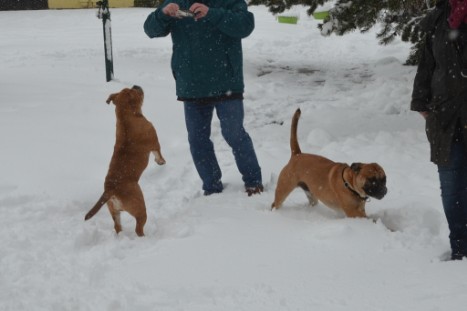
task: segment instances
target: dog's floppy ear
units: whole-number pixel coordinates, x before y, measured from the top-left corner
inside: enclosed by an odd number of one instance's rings
[[[110,95],[109,95],[108,99],[106,101],[107,104],[110,104],[110,102],[113,102],[115,98],[119,93],[114,93]]]
[[[362,163],[352,163],[350,167],[355,173],[359,173],[362,167]]]

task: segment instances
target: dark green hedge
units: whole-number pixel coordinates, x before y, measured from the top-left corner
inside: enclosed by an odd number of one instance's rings
[[[134,6],[137,7],[155,7],[159,5],[162,1],[163,0],[135,0]]]
[[[0,0],[0,10],[27,10],[44,9],[48,9],[48,0]]]
[[[44,9],[48,9],[48,0],[0,0],[0,11],[5,10],[27,10]],[[134,7],[156,7],[161,4],[163,0],[135,0]]]

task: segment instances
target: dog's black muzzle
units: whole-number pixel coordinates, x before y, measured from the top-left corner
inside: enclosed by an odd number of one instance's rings
[[[371,178],[366,181],[364,186],[363,189],[368,196],[375,198],[379,200],[383,198],[386,195],[387,191],[386,182],[386,178]]]
[[[144,93],[143,89],[139,86],[137,85],[135,85],[131,88],[138,91],[142,93]]]

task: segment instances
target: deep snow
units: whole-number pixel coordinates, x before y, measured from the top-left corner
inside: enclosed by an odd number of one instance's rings
[[[415,68],[402,65],[410,47],[398,41],[384,47],[378,45],[373,33],[324,38],[316,28],[317,22],[298,7],[300,18],[298,25],[279,24],[265,7],[250,7],[256,18],[256,30],[244,42],[246,128],[252,136],[263,172],[265,193],[247,198],[228,145],[221,138],[217,119],[213,123],[213,135],[226,186],[224,193],[204,198],[188,149],[182,106],[177,100],[170,68],[171,38],[148,39],[141,28],[151,9],[111,9],[116,82],[105,83],[102,24],[93,10],[73,10],[0,12],[0,301],[0,310],[236,310],[371,310],[392,311],[461,310],[467,302],[467,262],[444,262],[449,250],[447,225],[442,211],[436,167],[430,162],[422,117],[408,110]],[[100,196],[115,138],[115,117],[113,108],[104,103],[108,95],[135,83],[145,89],[144,115],[155,125],[167,164],[159,168],[152,160],[140,181],[149,213],[144,238],[136,237],[133,218],[123,213],[124,231],[116,237],[110,215],[105,208],[87,223],[83,216]],[[302,111],[298,137],[303,151],[317,153],[339,162],[379,162],[387,172],[389,193],[382,201],[373,200],[366,205],[369,216],[377,220],[348,219],[324,206],[309,207],[301,189],[294,192],[279,211],[270,210],[278,174],[289,158],[290,117],[298,106]]]

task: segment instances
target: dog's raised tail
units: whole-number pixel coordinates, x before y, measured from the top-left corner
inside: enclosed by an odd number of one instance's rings
[[[291,129],[290,142],[291,152],[292,156],[294,155],[301,154],[301,150],[298,142],[297,135],[297,131],[298,123],[301,113],[301,111],[299,107],[295,112],[292,119]]]
[[[101,208],[110,198],[110,195],[105,192],[102,195],[93,207],[85,216],[85,221],[93,217]]]

